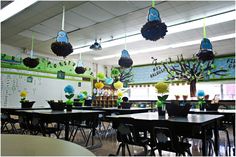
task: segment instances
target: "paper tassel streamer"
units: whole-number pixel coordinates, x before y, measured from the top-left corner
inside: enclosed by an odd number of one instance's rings
[[[165,34],[166,36],[167,29],[167,25],[166,27],[165,23],[162,23],[161,20],[158,10],[153,7],[152,6],[149,10],[148,18],[148,22],[142,27],[141,32],[142,36],[147,40],[155,41],[161,38],[164,38]]]
[[[123,88],[123,83],[119,81],[117,81],[117,82],[113,84],[113,85],[115,89],[119,89]]]
[[[28,67],[30,68],[34,68],[37,67],[38,63],[39,65],[39,59],[37,58],[32,58],[28,57],[24,59],[23,60],[23,64]]]
[[[204,37],[202,41],[201,42],[200,49],[197,55],[198,59],[204,62],[207,61],[212,60],[214,59],[214,55],[211,42],[210,41],[206,36],[206,28],[205,23],[205,19],[204,17],[203,24],[203,35]]]
[[[39,59],[37,58],[33,58],[33,54],[34,40],[34,36],[32,32],[32,39],[31,48],[30,57],[24,58],[23,60],[23,64],[28,67],[30,68],[34,68],[38,66],[37,65],[39,64]]]
[[[95,88],[100,89],[102,89],[104,86],[105,85],[101,82],[96,82],[95,84]]]
[[[121,57],[118,62],[118,63],[121,67],[128,68],[132,66],[133,62],[133,61],[130,56],[127,50],[123,50],[121,56]]]
[[[114,78],[109,77],[105,79],[105,84],[110,85],[112,84],[114,80],[112,79]]]
[[[215,59],[214,58],[214,55],[212,47],[212,45],[209,39],[205,38],[201,41],[200,50],[197,55],[198,59],[202,61],[206,61]]]
[[[62,26],[62,30],[58,32],[56,40],[56,42],[54,42],[51,44],[51,48],[54,53],[58,56],[63,56],[64,58],[73,52],[73,48],[71,44],[69,43],[69,39],[67,34],[64,30],[64,20],[65,12],[65,8],[63,5],[63,11]]]
[[[77,67],[75,68],[75,72],[78,74],[83,74],[86,70],[86,69],[83,65],[82,61],[80,60],[78,63]]]

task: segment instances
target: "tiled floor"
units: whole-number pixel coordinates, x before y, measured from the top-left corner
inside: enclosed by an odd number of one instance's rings
[[[116,134],[115,130],[111,129],[112,133],[107,136],[104,136],[108,134],[105,134],[103,130],[99,132],[100,134],[102,145],[98,139],[98,136],[96,136],[94,141],[94,145],[97,145],[97,147],[89,147],[88,149],[93,152],[96,156],[107,156],[112,154],[116,154],[117,149],[119,145],[119,141],[118,143],[116,139]],[[189,139],[189,143],[192,145],[191,148],[191,152],[193,156],[201,156],[201,141],[196,139]],[[219,156],[226,156],[225,149],[225,147],[227,144],[226,136],[224,132],[220,131],[219,135],[220,137],[220,141],[219,139],[220,145],[219,151]],[[143,149],[142,147],[134,146],[129,146],[132,155],[144,155],[143,153]],[[75,137],[75,139],[73,142],[83,146],[85,146],[85,142],[80,132],[78,132]],[[233,132],[231,127],[229,130],[230,137],[231,147],[233,146]],[[163,151],[163,156],[175,156],[175,153],[165,152]],[[158,151],[155,151],[155,155],[159,157]],[[231,156],[233,156],[233,148],[231,148]],[[64,132],[62,132],[60,137],[63,137]],[[88,134],[89,130],[86,130],[86,134]],[[89,146],[91,145],[91,141],[90,139]],[[127,151],[125,155],[128,155]],[[213,156],[215,156],[214,153]]]
[[[111,154],[116,154],[117,149],[119,145],[119,144],[116,139],[116,135],[114,134],[104,138],[106,137],[102,136],[102,146],[98,148],[93,149],[89,149],[97,156],[107,156]],[[192,145],[191,150],[191,154],[192,152],[193,156],[201,156],[201,141],[196,139],[189,139],[190,144]],[[220,131],[219,135],[220,137],[220,146],[219,151],[220,149],[219,156],[226,156],[225,151],[225,147],[227,144],[226,136],[224,132]],[[134,155],[143,155],[143,149],[142,147],[134,146],[129,146],[131,151],[131,154]],[[78,133],[74,142],[83,145],[83,141],[81,137],[80,133]],[[232,128],[229,129],[230,136],[231,146],[233,145],[233,139]],[[165,152],[163,150],[163,156],[175,156],[175,153]],[[96,138],[95,143],[96,144],[100,144],[98,140]],[[159,156],[158,151],[155,151],[155,155],[158,156]],[[231,156],[233,156],[233,150],[231,147]],[[127,151],[126,154],[127,155],[128,155]],[[212,155],[215,156],[215,154]]]

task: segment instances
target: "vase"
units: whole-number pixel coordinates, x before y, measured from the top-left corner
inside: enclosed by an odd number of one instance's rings
[[[23,101],[22,103],[21,101],[21,108],[32,108],[32,107],[35,102],[36,101],[30,101],[32,102],[27,101]]]
[[[50,101],[46,101],[48,102],[50,106],[53,111],[63,111],[65,109],[65,105],[67,105],[63,102],[58,102]]]
[[[168,116],[173,117],[186,117],[188,114],[191,107],[191,104],[187,103],[186,103],[182,105],[179,105],[181,104],[174,102],[170,102],[172,103],[166,103],[166,108],[168,115]]]
[[[72,111],[72,105],[66,105],[66,110],[68,111]]]
[[[183,95],[183,100],[186,101],[188,97],[188,95]]]
[[[204,110],[206,105],[205,103],[201,104],[200,105],[200,110]]]
[[[179,95],[175,95],[176,100],[179,100],[180,96]]]
[[[217,111],[220,105],[219,103],[214,104],[208,103],[207,103],[205,107],[207,111],[208,110],[213,111]]]
[[[163,107],[158,107],[158,115],[161,116],[165,116],[165,109],[164,111]]]

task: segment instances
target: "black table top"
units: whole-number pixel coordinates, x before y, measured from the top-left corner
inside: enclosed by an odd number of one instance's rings
[[[31,113],[40,114],[52,115],[59,114],[80,114],[78,113],[82,114],[91,113],[96,113],[94,114],[99,113],[103,113],[103,111],[95,110],[77,110],[67,111],[65,110],[61,111],[45,110],[18,110],[17,112]]]
[[[157,112],[145,112],[147,113],[129,114],[123,115],[119,115],[107,116],[111,119],[124,118],[129,118],[137,120],[152,121],[164,121],[180,123],[192,123],[199,124],[208,122],[216,119],[224,117],[222,115],[218,115],[202,114],[188,114],[188,116],[186,117],[169,117],[166,113],[166,116],[159,116]]]
[[[215,111],[211,110],[206,110],[194,109],[190,109],[189,113],[195,113],[193,112],[197,113],[201,113],[212,114],[223,114],[227,113],[232,114],[236,114],[236,110],[232,109],[219,109]]]

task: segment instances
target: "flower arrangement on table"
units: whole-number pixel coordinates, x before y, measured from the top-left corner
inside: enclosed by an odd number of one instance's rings
[[[122,107],[121,106],[121,103],[124,101],[122,99],[123,95],[122,91],[118,90],[117,94],[118,98],[116,102],[118,108]]]
[[[158,96],[158,100],[157,100],[156,104],[158,108],[164,108],[165,106],[166,98],[167,100],[168,96],[167,94],[164,94],[169,92],[169,84],[168,84],[164,82],[159,82],[157,83],[156,83],[155,87],[157,91],[157,93],[161,94],[161,96]]]
[[[20,101],[22,108],[31,108],[35,102],[36,101],[31,101],[31,102],[28,100],[26,98],[28,94],[27,91],[23,90],[23,92],[22,90],[20,94],[21,100]]]
[[[81,91],[77,96],[78,100],[79,98],[79,103],[83,104],[82,105],[83,107],[86,99],[87,99],[88,95],[87,91]]]
[[[69,85],[68,85],[64,88],[65,96],[67,99],[66,103],[67,107],[67,110],[71,110],[72,108],[73,102],[72,98],[74,97],[74,90],[73,86]]]
[[[197,95],[198,100],[197,107],[201,109],[199,110],[204,110],[205,105],[204,107],[205,103],[206,105],[205,96],[205,92],[202,90],[198,90]]]
[[[20,102],[22,102],[20,103],[25,102],[29,100],[26,100],[27,95],[28,95],[27,91],[21,91],[20,95],[21,97],[21,98]]]

